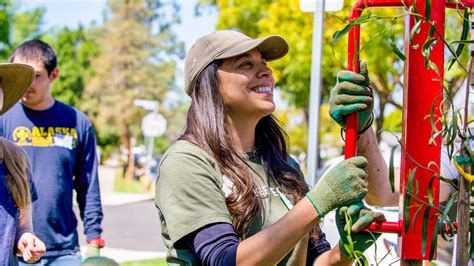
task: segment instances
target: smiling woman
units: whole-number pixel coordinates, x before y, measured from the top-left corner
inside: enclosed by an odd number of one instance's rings
[[[162,226],[162,236],[168,249],[167,264],[206,265],[300,265],[316,263],[323,265],[340,264],[350,264],[352,259],[340,252],[339,246],[331,249],[319,227],[318,223],[323,216],[333,209],[359,201],[366,192],[366,162],[364,158],[358,157],[342,162],[322,179],[315,188],[309,190],[298,164],[288,155],[285,133],[272,115],[275,108],[273,96],[275,81],[267,62],[281,58],[288,52],[288,44],[282,37],[275,35],[254,39],[235,31],[226,30],[214,32],[199,38],[188,52],[185,62],[185,86],[187,94],[191,97],[184,134],[163,155],[158,172],[155,200]],[[375,216],[363,216],[360,223],[362,227],[373,220]],[[359,209],[348,215],[358,215]]]
[[[271,69],[267,65],[266,61],[258,50],[255,48],[248,53],[225,60],[217,72],[221,85],[220,91],[227,109],[227,114],[235,120],[242,116],[255,116],[257,122],[263,117],[272,114],[275,109],[275,105],[273,99],[273,95],[274,81]]]

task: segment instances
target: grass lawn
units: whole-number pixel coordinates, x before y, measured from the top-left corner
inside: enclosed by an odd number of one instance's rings
[[[158,259],[153,259],[137,261],[133,261],[119,264],[122,266],[163,266],[167,265],[165,260],[164,258],[160,258]]]

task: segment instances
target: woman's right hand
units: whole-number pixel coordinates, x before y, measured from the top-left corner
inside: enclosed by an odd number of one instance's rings
[[[363,156],[352,157],[341,162],[327,172],[319,181],[314,188],[309,191],[306,195],[316,209],[320,217],[322,217],[334,209],[359,201],[364,198],[367,192],[367,181],[365,180],[367,176],[367,172],[366,168],[368,164],[367,160]]]

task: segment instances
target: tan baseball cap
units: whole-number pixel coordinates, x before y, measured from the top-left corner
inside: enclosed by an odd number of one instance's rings
[[[192,90],[192,85],[195,81],[196,77],[213,61],[219,59],[224,59],[236,56],[247,52],[255,48],[259,50],[263,57],[268,61],[276,60],[287,54],[289,48],[287,42],[283,37],[276,35],[253,39],[239,32],[231,30],[217,31],[199,38],[189,50],[185,60],[185,89],[187,94],[191,96]]]
[[[22,98],[31,85],[35,77],[35,71],[31,66],[23,64],[13,63],[2,63],[0,66],[0,115],[4,114],[8,110]]]

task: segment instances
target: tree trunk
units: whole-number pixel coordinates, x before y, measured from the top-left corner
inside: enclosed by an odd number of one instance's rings
[[[123,125],[123,136],[124,144],[128,151],[128,165],[127,169],[128,169],[124,177],[127,182],[130,182],[134,180],[134,173],[135,171],[134,166],[135,168],[134,162],[133,145],[132,138],[130,130],[130,125],[126,122],[124,120]]]

